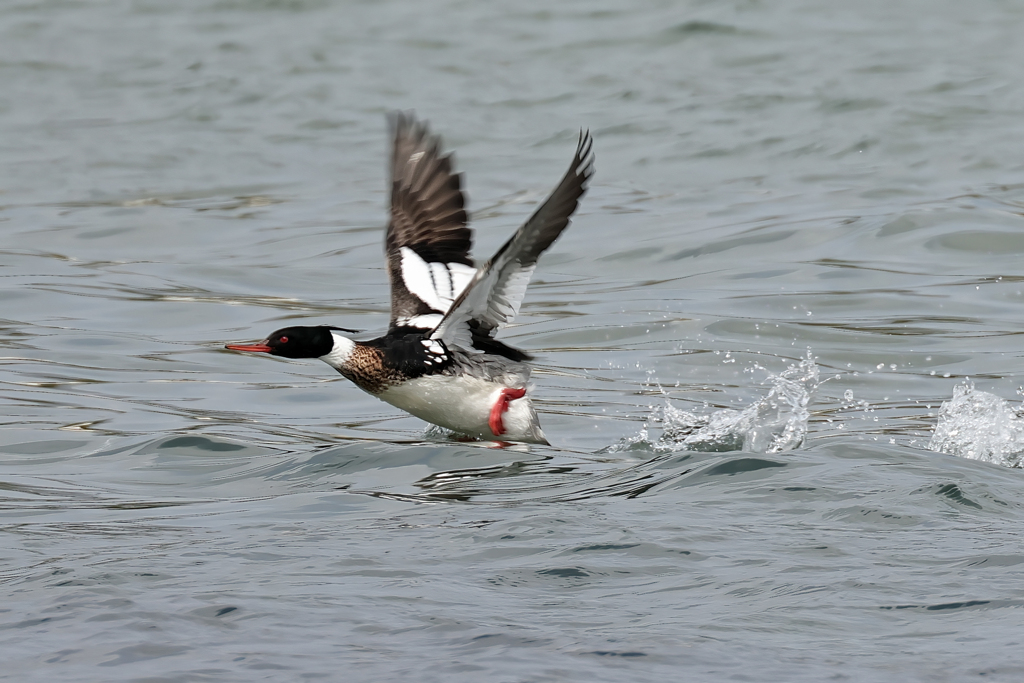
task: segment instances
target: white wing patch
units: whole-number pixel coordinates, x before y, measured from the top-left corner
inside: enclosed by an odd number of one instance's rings
[[[447,264],[452,280],[452,301],[458,298],[463,292],[475,276],[477,271],[474,267],[458,263]]]
[[[443,317],[441,313],[433,313],[397,319],[396,324],[402,326],[409,326],[428,330],[432,330],[439,324]]]
[[[400,247],[401,261],[401,272],[404,283],[409,292],[431,307],[436,309],[437,295],[434,289],[429,265],[411,249],[407,247]]]
[[[451,294],[452,288],[452,278],[447,264],[436,262],[432,262],[428,264],[430,268],[430,273],[436,295],[441,300],[449,299],[449,305],[452,298]]]
[[[458,263],[427,262],[411,248],[403,246],[399,249],[401,260],[401,275],[407,290],[432,309],[442,314],[446,313],[455,299],[461,294],[476,273],[476,269],[470,266]],[[397,322],[401,324],[432,329],[440,320],[440,315],[435,321],[432,314],[418,316]]]

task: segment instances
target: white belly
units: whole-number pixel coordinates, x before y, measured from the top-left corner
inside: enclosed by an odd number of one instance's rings
[[[432,375],[415,379],[386,389],[379,398],[426,421],[454,431],[487,440],[547,443],[538,421],[537,415],[528,396],[510,401],[507,410],[501,417],[506,432],[496,436],[489,427],[490,412],[506,387],[471,376]]]

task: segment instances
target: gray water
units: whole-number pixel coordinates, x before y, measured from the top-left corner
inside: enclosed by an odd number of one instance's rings
[[[2,347],[0,678],[19,681],[894,681],[1022,680],[1024,629],[1024,484],[1019,386],[1024,375],[1024,7],[997,0],[868,2],[333,2],[329,0],[47,1],[0,3],[0,251]],[[594,132],[598,174],[571,227],[541,262],[517,323],[502,338],[537,355],[536,396],[551,448],[458,443],[354,388],[322,364],[227,353],[223,342],[253,340],[284,324],[332,324],[374,331],[386,327],[389,301],[381,249],[386,200],[386,111],[413,108],[456,150],[477,231],[476,257],[486,258],[533,209],[566,169],[581,126]]]

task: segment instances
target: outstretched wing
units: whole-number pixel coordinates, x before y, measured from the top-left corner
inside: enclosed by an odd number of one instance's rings
[[[472,242],[472,231],[468,228],[460,175],[452,172],[452,155],[441,155],[441,138],[430,134],[427,125],[416,121],[410,113],[397,112],[388,116],[393,138],[393,150],[391,164],[391,207],[385,242],[391,291],[391,328],[407,326],[431,330],[436,326],[476,272],[469,254]]]
[[[556,240],[567,226],[593,172],[592,138],[588,132],[581,131],[578,145],[572,164],[554,191],[517,232],[498,251],[490,261],[478,270],[472,280],[431,334],[431,338],[468,350],[480,350],[481,342],[493,337],[494,333],[515,318],[540,255]]]

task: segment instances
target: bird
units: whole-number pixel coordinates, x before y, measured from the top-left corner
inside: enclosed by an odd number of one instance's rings
[[[495,339],[495,334],[515,319],[540,256],[565,231],[594,172],[593,141],[589,131],[581,130],[572,163],[550,195],[487,262],[477,267],[469,255],[473,237],[468,221],[461,174],[453,172],[453,154],[444,154],[442,140],[411,112],[397,112],[387,115],[392,141],[390,168],[390,218],[385,232],[384,245],[391,292],[390,325],[385,335],[364,342],[348,336],[356,331],[328,325],[286,327],[253,344],[225,344],[229,350],[270,354],[288,359],[321,359],[366,392],[417,417],[462,436],[485,441],[548,444],[530,395],[531,355]]]

